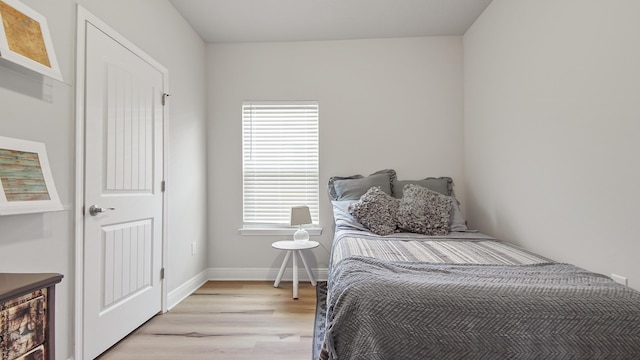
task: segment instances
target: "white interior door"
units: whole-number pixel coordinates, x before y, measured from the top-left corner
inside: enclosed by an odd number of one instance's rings
[[[135,53],[88,22],[86,31],[85,100],[84,266],[83,323],[83,359],[93,359],[156,314],[162,310],[162,286],[161,282],[163,201],[161,185],[163,170],[163,73]],[[97,207],[99,212],[90,213],[91,205]]]

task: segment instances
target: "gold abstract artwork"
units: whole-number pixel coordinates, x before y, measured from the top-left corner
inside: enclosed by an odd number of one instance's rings
[[[0,0],[0,14],[10,50],[48,67],[51,67],[45,44],[41,27],[39,22],[33,19],[4,2]]]

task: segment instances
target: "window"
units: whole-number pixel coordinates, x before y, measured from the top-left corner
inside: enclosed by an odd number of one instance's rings
[[[318,225],[319,219],[318,201],[319,197],[318,115],[319,111],[318,103],[313,101],[296,101],[280,102],[252,101],[242,103],[243,141],[243,227],[276,227],[289,226],[291,206],[305,205],[309,207],[313,223]]]

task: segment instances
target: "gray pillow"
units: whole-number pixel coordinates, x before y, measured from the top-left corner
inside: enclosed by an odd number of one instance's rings
[[[395,232],[397,225],[397,217],[399,201],[383,191],[378,187],[371,187],[360,199],[360,200],[349,205],[349,212],[362,224],[372,232],[379,235],[388,235]]]
[[[330,177],[328,185],[328,189],[331,200],[357,200],[368,191],[371,187],[378,186],[386,193],[392,195],[391,186],[392,181],[396,179],[396,175],[395,170],[389,169],[378,171],[365,178],[361,175],[355,175],[347,177]]]
[[[392,182],[392,186],[393,196],[399,199],[403,198],[403,189],[405,185],[410,184],[419,185],[428,189],[435,191],[444,195],[451,196],[453,193],[453,182],[452,178],[448,177],[441,177],[437,178],[433,177],[429,177],[421,180],[396,180]]]
[[[403,191],[404,195],[400,202],[398,210],[398,226],[402,229],[411,232],[429,235],[447,235],[449,231],[449,225],[450,213],[452,202],[451,198],[442,194],[414,184],[409,184],[404,187]]]
[[[459,203],[455,197],[451,195],[451,207],[449,225],[449,231],[454,232],[452,231],[463,232],[468,231],[465,220],[460,208]]]

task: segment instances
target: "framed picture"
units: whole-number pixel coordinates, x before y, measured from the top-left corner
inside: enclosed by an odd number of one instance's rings
[[[17,0],[0,0],[0,58],[60,81],[63,81],[51,38],[46,18]]]
[[[4,137],[0,137],[0,215],[5,215],[63,210],[54,183],[51,173],[44,143],[42,143]]]

